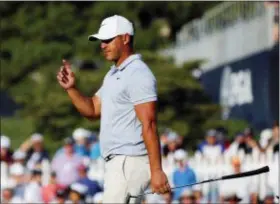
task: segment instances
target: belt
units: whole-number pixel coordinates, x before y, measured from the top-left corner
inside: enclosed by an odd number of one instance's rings
[[[111,154],[109,155],[104,158],[105,162],[107,162],[113,159],[116,155],[115,154]]]

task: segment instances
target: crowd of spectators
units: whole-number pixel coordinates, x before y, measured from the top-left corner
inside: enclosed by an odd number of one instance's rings
[[[229,142],[225,133],[215,129],[208,130],[205,135],[205,140],[200,142],[194,152],[186,151],[183,137],[171,130],[165,132],[160,136],[162,151],[162,165],[168,177],[171,187],[184,185],[229,174],[252,170],[267,165],[271,168],[269,173],[256,176],[208,183],[181,188],[176,188],[170,193],[162,195],[149,194],[143,198],[143,203],[180,203],[184,204],[191,203],[263,203],[267,204],[278,202],[277,197],[279,193],[279,127],[277,121],[271,129],[266,129],[261,132],[258,140],[252,128],[248,128],[236,134],[234,140]],[[100,154],[98,134],[83,128],[74,129],[72,136],[64,139],[63,147],[59,148],[51,158],[44,144],[44,135],[35,132],[19,147],[14,152],[11,148],[11,139],[6,135],[1,135],[1,203],[102,203],[104,170],[104,162]]]

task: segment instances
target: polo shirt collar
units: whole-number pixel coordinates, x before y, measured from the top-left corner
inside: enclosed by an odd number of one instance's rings
[[[120,71],[122,71],[133,61],[139,59],[141,59],[142,56],[139,54],[135,54],[131,55],[122,62],[119,66],[120,67],[117,67],[114,65],[110,68],[115,71],[112,72]]]

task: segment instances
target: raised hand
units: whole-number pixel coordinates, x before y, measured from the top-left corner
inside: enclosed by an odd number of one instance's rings
[[[63,60],[63,66],[60,67],[60,71],[57,74],[57,78],[60,85],[66,90],[70,88],[76,87],[75,86],[75,76],[71,69],[71,66],[69,62],[65,60]]]

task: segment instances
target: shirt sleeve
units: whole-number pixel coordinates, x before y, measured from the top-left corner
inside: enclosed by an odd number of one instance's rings
[[[128,91],[130,96],[131,102],[135,105],[148,102],[155,101],[157,100],[157,92],[156,81],[155,77],[151,74],[141,74],[135,73],[131,78],[131,82],[128,89],[130,91]]]
[[[102,85],[97,92],[94,94],[97,96],[100,98],[101,98],[102,92]]]

